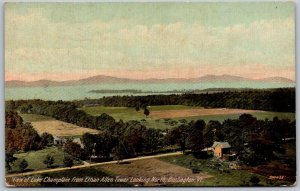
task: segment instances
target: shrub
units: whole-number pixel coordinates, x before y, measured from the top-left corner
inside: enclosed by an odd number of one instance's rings
[[[74,165],[74,161],[72,157],[67,156],[67,157],[64,158],[63,163],[64,161],[64,166],[67,167],[72,167]]]
[[[28,162],[24,159],[20,162],[19,167],[20,171],[23,172],[25,171],[28,166]]]
[[[47,165],[47,169],[48,167],[49,169],[54,162],[54,157],[49,155],[48,154],[43,162],[43,163]]]
[[[253,176],[250,178],[250,182],[255,186],[259,184],[260,180],[257,176]]]

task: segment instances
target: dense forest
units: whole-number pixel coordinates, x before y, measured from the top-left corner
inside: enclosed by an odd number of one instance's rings
[[[70,108],[75,107],[92,106],[97,105],[121,107],[144,107],[152,105],[180,105],[199,106],[209,108],[233,108],[257,110],[284,112],[295,112],[295,88],[283,88],[279,89],[252,90],[236,91],[228,91],[213,93],[189,94],[154,95],[140,96],[117,96],[105,97],[97,99],[89,99],[69,101],[53,101],[31,100],[6,101],[6,109],[21,109],[28,110],[31,105],[45,104],[50,105],[56,105],[60,104],[65,105],[69,105]]]
[[[78,107],[88,105],[92,105],[94,104],[108,106],[115,106],[134,107],[138,106],[143,107],[150,105],[176,105],[180,104],[183,105],[198,106],[216,108],[235,108],[257,110],[273,111],[284,112],[295,112],[295,88],[284,88],[280,89],[251,90],[237,91],[228,91],[213,93],[209,93],[193,94],[189,93],[183,94],[161,95],[133,96],[119,96],[105,97],[98,99],[89,99],[77,101],[73,101]]]

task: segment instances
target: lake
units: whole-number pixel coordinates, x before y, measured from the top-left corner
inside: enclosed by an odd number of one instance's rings
[[[210,88],[259,88],[257,89],[266,88],[293,87],[294,87],[294,84],[286,85],[288,84],[283,85],[279,83],[266,83],[258,82],[238,83],[219,82],[217,83],[152,83],[144,83],[146,84],[138,83],[111,83],[86,85],[68,86],[44,87],[5,87],[5,100],[31,99],[54,100],[78,100],[88,98],[100,98],[105,96],[122,95],[140,95],[159,94],[157,93],[140,93],[136,94],[130,93],[93,93],[88,91],[94,90],[98,90],[109,89],[114,90],[133,89],[137,90],[159,92],[163,91],[182,90],[193,90],[198,89],[200,90]]]

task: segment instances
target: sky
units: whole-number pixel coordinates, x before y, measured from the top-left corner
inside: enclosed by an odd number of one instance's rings
[[[5,80],[20,80],[31,81],[45,79],[60,81],[85,78],[96,75],[104,75],[137,79],[156,78],[194,78],[210,74],[219,75],[234,75],[256,79],[277,76],[284,77],[295,80],[295,35],[294,4],[278,2],[260,3],[252,3],[5,3]]]

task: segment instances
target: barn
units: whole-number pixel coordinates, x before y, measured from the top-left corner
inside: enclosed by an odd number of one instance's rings
[[[215,156],[219,158],[224,158],[222,157],[226,154],[230,154],[230,149],[231,147],[229,143],[227,142],[214,142],[213,146],[212,144],[212,149],[214,153],[214,157]]]

